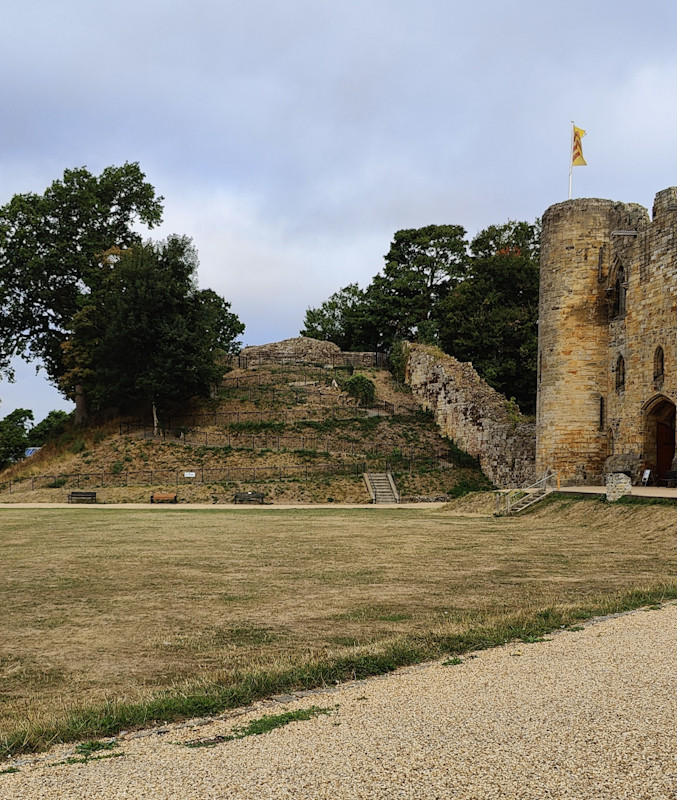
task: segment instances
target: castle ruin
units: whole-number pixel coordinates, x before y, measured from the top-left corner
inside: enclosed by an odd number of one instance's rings
[[[628,471],[636,481],[646,468],[658,479],[673,468],[675,453],[675,403],[677,391],[677,187],[657,193],[651,219],[643,206],[598,199],[571,200],[551,206],[543,215],[539,316],[536,472],[556,471],[565,483],[596,483],[604,473]]]

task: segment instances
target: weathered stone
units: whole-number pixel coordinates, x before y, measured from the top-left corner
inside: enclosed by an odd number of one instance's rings
[[[641,480],[644,467],[644,460],[637,454],[615,454],[607,458],[604,465],[604,476],[614,473],[623,473],[627,475],[635,485],[639,484]]]
[[[514,402],[509,401],[480,378],[471,363],[463,363],[433,347],[409,344],[405,372],[405,380],[411,386],[413,394],[426,410],[431,410],[442,433],[454,441],[456,445],[478,459],[482,469],[492,482],[502,488],[522,485],[534,481],[534,458],[535,436],[534,424],[523,416]]]
[[[614,502],[631,492],[631,479],[625,473],[613,473],[606,476],[606,498],[608,502]]]
[[[276,363],[303,364],[317,364],[325,366],[340,366],[351,364],[356,367],[383,366],[386,359],[383,353],[377,354],[373,352],[342,352],[336,344],[307,337],[296,337],[276,342],[243,348],[240,354],[241,358],[247,358],[250,365]]]
[[[656,194],[652,221],[642,206],[597,199],[570,200],[550,207],[543,216],[540,290],[536,471],[558,471],[564,483],[600,482],[610,455],[633,461],[633,477],[646,468],[665,473],[673,456],[677,386],[677,222],[677,187]]]

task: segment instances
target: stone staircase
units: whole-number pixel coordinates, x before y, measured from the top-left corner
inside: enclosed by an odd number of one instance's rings
[[[363,475],[367,489],[372,499],[372,503],[386,503],[395,504],[400,502],[400,497],[396,487],[391,473],[365,473]]]

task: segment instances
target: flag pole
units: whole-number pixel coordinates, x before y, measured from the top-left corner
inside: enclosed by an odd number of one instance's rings
[[[569,184],[568,199],[571,200],[572,196],[572,183],[573,161],[574,132],[574,121],[571,121],[571,136],[570,151],[569,162],[570,160],[569,169]]]

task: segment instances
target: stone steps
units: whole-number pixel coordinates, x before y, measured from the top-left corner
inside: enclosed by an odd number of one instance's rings
[[[394,504],[399,502],[399,494],[395,486],[391,473],[364,473],[364,479],[373,503],[392,503]]]

